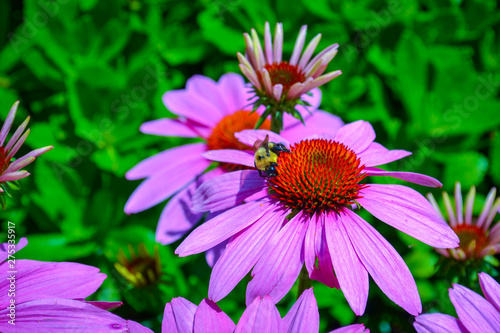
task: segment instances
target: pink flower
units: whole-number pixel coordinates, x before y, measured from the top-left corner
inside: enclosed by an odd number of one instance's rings
[[[366,176],[390,176],[426,186],[442,186],[435,178],[415,173],[385,171],[375,167],[408,156],[409,152],[401,150],[389,150],[374,141],[376,133],[368,122],[359,121],[342,126],[334,135],[307,139],[290,146],[287,140],[272,132],[261,130],[247,130],[236,134],[243,143],[250,144],[269,135],[272,142],[283,142],[292,153],[281,153],[278,159],[278,177],[261,178],[256,170],[240,170],[209,180],[200,187],[194,198],[194,208],[201,211],[230,209],[203,224],[193,231],[176,250],[177,255],[186,256],[201,252],[229,239],[225,251],[214,266],[211,276],[208,295],[211,300],[218,301],[226,296],[251,269],[253,278],[247,287],[246,300],[249,305],[255,297],[267,294],[277,303],[292,287],[304,263],[311,277],[331,287],[340,287],[353,310],[358,316],[364,313],[368,295],[368,274],[390,299],[410,313],[415,315],[421,312],[421,303],[414,280],[408,268],[398,253],[370,224],[353,211],[353,207],[362,207],[379,219],[405,233],[434,247],[451,248],[458,246],[458,238],[447,224],[443,223],[425,198],[413,189],[404,186],[360,183]],[[235,153],[229,163],[250,163],[250,159]]]
[[[439,313],[427,314],[419,315],[416,319],[414,326],[418,333],[491,333],[496,333],[500,331],[500,285],[492,277],[485,273],[479,273],[479,280],[484,296],[483,297],[471,290],[458,284],[453,284],[453,288],[449,288],[449,295],[458,316],[458,319],[448,315]]]
[[[455,210],[453,209],[451,201],[447,192],[443,192],[443,199],[448,217],[448,223],[458,236],[460,240],[459,247],[451,249],[437,249],[435,250],[446,257],[450,257],[460,261],[480,259],[486,256],[500,253],[500,223],[496,223],[492,228],[492,223],[500,207],[500,198],[495,199],[496,189],[492,188],[488,194],[484,205],[482,211],[478,217],[473,216],[473,209],[476,190],[473,185],[466,197],[465,206],[465,211],[461,190],[461,184],[457,182],[455,188]],[[432,194],[429,193],[427,197],[442,220],[446,221],[440,210],[438,205]]]
[[[230,171],[252,168],[253,164],[245,166],[228,163],[223,155],[218,156],[218,167],[205,173],[212,161],[205,157],[209,150],[223,150],[229,154],[246,154],[253,149],[241,143],[234,137],[234,133],[247,129],[253,129],[259,118],[259,113],[250,114],[252,109],[247,106],[250,95],[242,77],[236,74],[224,74],[217,83],[207,77],[197,75],[187,81],[186,89],[170,91],[163,96],[163,100],[168,109],[179,116],[176,120],[165,118],[144,123],[141,127],[141,132],[149,134],[194,138],[202,138],[204,142],[188,144],[170,149],[148,158],[137,165],[126,174],[126,178],[130,180],[146,178],[134,192],[126,203],[125,212],[129,214],[145,210],[171,197],[161,214],[156,233],[156,240],[163,244],[169,244],[179,239],[199,221],[203,214],[192,210],[192,197],[197,187],[206,180]],[[299,121],[290,116],[285,118],[285,129],[282,134],[287,138],[294,139],[309,135],[322,129],[334,131],[343,124],[340,119],[326,112],[317,110],[312,117],[303,106],[298,109],[304,114],[308,127],[304,127]],[[313,95],[304,97],[312,106],[312,111],[318,107],[321,99],[321,93],[318,89],[313,91]],[[269,129],[270,125],[268,120],[261,127]],[[207,252],[213,259],[216,249]]]
[[[35,158],[48,151],[54,148],[53,146],[49,146],[37,149],[13,161],[14,156],[20,148],[30,133],[30,129],[25,130],[31,117],[28,116],[23,123],[19,126],[5,146],[4,144],[13,123],[19,105],[19,101],[16,101],[12,107],[0,131],[0,203],[5,210],[5,200],[4,193],[9,193],[10,186],[16,188],[9,182],[11,182],[24,178],[30,175],[27,171],[21,169],[33,162]]]

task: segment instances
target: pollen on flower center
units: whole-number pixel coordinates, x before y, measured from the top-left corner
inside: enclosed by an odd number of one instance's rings
[[[477,258],[487,243],[487,236],[482,228],[475,225],[460,224],[453,227],[453,229],[459,238],[460,240],[459,248],[465,251],[465,253],[473,253]]]
[[[246,129],[254,129],[260,117],[256,112],[246,111],[238,111],[225,117],[216,125],[207,141],[207,144],[210,150],[228,149],[243,150],[252,150],[252,148],[245,145],[236,139],[234,135],[236,133]],[[221,166],[228,171],[233,171],[243,169],[246,167],[238,165],[226,163],[221,163]],[[265,120],[259,128],[270,130],[270,120]]]
[[[364,165],[360,166],[360,160],[355,153],[342,143],[323,139],[304,140],[290,148],[291,153],[282,153],[278,158],[277,176],[268,179],[268,183],[272,189],[271,196],[277,198],[290,208],[304,210],[312,213],[317,212],[331,211],[338,212],[354,203],[356,199],[360,198],[359,191],[366,186],[358,183],[367,176],[363,171]]]
[[[306,78],[304,74],[300,71],[297,66],[288,64],[286,61],[280,62],[282,63],[267,64],[263,67],[268,71],[273,87],[276,84],[282,84],[284,92],[288,91],[292,85],[298,82],[304,82]]]

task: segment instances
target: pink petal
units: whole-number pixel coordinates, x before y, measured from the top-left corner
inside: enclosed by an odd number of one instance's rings
[[[17,245],[12,244],[8,243],[0,243],[0,264],[5,260],[7,259],[9,255],[13,255],[15,258],[15,254],[27,245],[28,242],[26,237],[22,237],[19,241]]]
[[[298,104],[295,108],[302,116],[304,119],[308,117],[319,108],[322,98],[322,93],[319,88],[315,88],[309,91],[310,94],[304,94],[299,98],[303,101],[311,105],[310,106],[306,106]],[[295,122],[302,124],[297,118],[291,117],[295,119]],[[287,125],[285,121],[285,129]],[[285,116],[287,115],[289,114],[285,114]]]
[[[251,274],[253,278],[247,286],[246,299],[247,306],[258,296],[270,295],[274,303],[279,302],[289,291],[295,282],[304,263],[303,253],[303,245],[307,226],[305,222],[305,218],[301,213],[293,218],[268,242],[263,255],[257,262]]]
[[[302,26],[297,38],[290,61],[290,65],[297,65],[298,62],[305,42],[307,27],[305,24],[304,26]]]
[[[498,282],[489,275],[485,273],[479,273],[479,279],[482,291],[486,299],[500,312],[500,286]]]
[[[249,151],[236,150],[232,149],[222,149],[220,150],[211,150],[206,152],[201,155],[210,160],[215,161],[235,164],[242,165],[254,168],[254,161],[255,159],[254,154]]]
[[[194,130],[178,119],[174,119],[162,118],[163,119],[154,120],[143,123],[140,127],[140,132],[147,134],[162,136],[171,137],[198,137],[199,135]]]
[[[222,175],[205,182],[199,188],[195,194],[193,200],[193,210],[198,211],[217,211],[231,208],[242,203],[246,198],[262,190],[265,186],[266,182],[264,178],[259,176],[258,172],[254,170],[241,170]]]
[[[248,87],[246,87],[243,77],[241,75],[234,73],[228,73],[223,75],[222,75],[218,82],[219,89],[223,94],[224,99],[225,97],[228,114],[231,114],[239,110],[244,110],[249,103],[248,99],[252,97],[252,95],[249,91]]]
[[[28,158],[31,157],[35,157],[35,158],[49,151],[55,147],[52,146],[48,146],[37,149],[36,149],[24,155],[17,160]]]
[[[445,222],[440,219],[429,202],[419,193],[408,187],[400,185],[389,185],[371,184],[366,188],[361,191],[362,198],[357,200],[363,207],[380,220],[417,239],[431,246],[439,248],[454,248],[458,246],[459,240],[455,233]]]
[[[83,301],[87,303],[97,307],[104,310],[114,309],[119,307],[123,305],[123,302],[116,302],[96,301],[85,301],[85,299],[73,299],[76,300]]]
[[[0,133],[0,146],[4,146],[3,145],[12,125],[13,122],[18,109],[19,101],[16,101],[11,108],[7,117],[1,128]]]
[[[337,131],[335,136],[335,140],[342,143],[346,145],[356,153],[359,154],[365,150],[371,145],[375,138],[375,132],[372,127],[370,123],[362,120],[350,123],[342,127]]]
[[[207,102],[204,98],[196,96],[196,94],[191,91],[181,90],[172,90],[165,93],[162,98],[163,102],[168,109],[173,113],[212,128],[215,127],[222,117],[221,113],[216,106],[211,103]]]
[[[201,103],[200,106],[203,106],[203,110],[208,107],[211,110],[217,111],[214,114],[217,119],[222,119],[226,115],[234,112],[235,110],[232,105],[227,105],[224,97],[225,93],[214,80],[206,76],[200,75],[193,75],[186,83],[186,89],[188,92],[190,98],[194,97],[198,98]]]
[[[208,294],[210,299],[217,301],[221,300],[231,292],[234,288],[247,274],[261,256],[263,252],[270,240],[278,231],[284,219],[286,213],[275,209],[263,216],[252,225],[231,238],[224,252],[215,265],[211,274]]]
[[[281,327],[283,332],[298,333],[317,333],[319,330],[319,312],[316,300],[313,292],[313,288],[305,290],[283,319]]]
[[[195,313],[194,322],[194,326],[193,333],[215,332],[226,333],[224,332],[230,333],[234,332],[236,326],[229,316],[222,311],[214,302],[206,299],[203,299]]]
[[[455,283],[452,289],[449,290],[450,299],[454,306],[461,323],[471,332],[498,332],[498,328],[500,327],[500,313],[496,310],[494,306],[485,299],[471,290]]]
[[[305,119],[306,125],[302,124],[300,121],[295,123],[295,124],[284,129],[280,134],[290,142],[299,142],[304,139],[314,134],[327,133],[334,135],[337,130],[342,127],[343,123],[340,118],[329,113],[321,110],[317,110],[313,115],[311,115]]]
[[[284,138],[278,134],[267,130],[263,130],[257,129],[259,130],[244,130],[235,134],[235,137],[242,143],[252,147],[256,140],[264,140],[266,135],[269,135],[269,142],[283,143],[286,147],[290,147],[289,141]]]
[[[342,327],[338,329],[336,329],[328,333],[364,333],[362,332],[368,333],[371,331],[368,329],[365,330],[365,328],[363,324],[354,324],[348,326]]]
[[[369,176],[388,176],[396,178],[424,186],[431,187],[442,187],[442,184],[436,179],[426,175],[415,173],[409,172],[387,171],[377,168],[369,167],[364,169]]]
[[[181,297],[172,298],[171,302],[166,304],[162,324],[162,332],[182,333],[187,332],[193,332],[193,328],[195,313],[197,309],[196,305],[185,299]]]
[[[213,267],[219,259],[224,252],[225,249],[227,245],[228,241],[227,240],[220,243],[212,248],[205,251],[205,258],[209,267],[213,268]]]
[[[263,297],[257,297],[246,309],[240,319],[236,328],[235,333],[272,333],[279,332],[281,317],[270,296],[265,296]]]
[[[274,43],[273,58],[274,62],[279,63],[282,61],[282,57],[283,37],[283,32],[282,23],[277,23],[275,29],[275,31],[274,36],[275,34]]]
[[[420,315],[415,318],[414,327],[418,333],[469,333],[461,324],[459,320],[451,316],[444,314],[436,313],[431,314],[424,314]]]
[[[179,246],[175,252],[181,256],[187,256],[205,251],[213,247],[254,223],[261,217],[267,213],[273,207],[267,202],[263,200],[256,201],[241,205],[229,210],[206,222],[194,230]]]
[[[29,176],[31,174],[24,170],[20,171],[16,171],[7,173],[0,176],[0,183],[9,181],[13,181],[25,178]]]
[[[375,282],[388,297],[411,314],[418,315],[422,310],[421,302],[415,282],[408,268],[403,260],[394,248],[368,223],[356,214],[346,209],[346,214],[342,216],[342,222],[348,234],[354,248],[360,260]]]
[[[17,171],[23,168],[31,163],[35,160],[35,157],[29,157],[27,158],[21,158],[17,159],[9,165],[7,169],[5,169],[4,173],[9,173]]]
[[[28,116],[23,122],[16,130],[5,147],[5,151],[9,151],[14,145],[18,140],[25,129],[29,123],[30,117]]]
[[[386,164],[400,159],[408,156],[413,153],[403,150],[389,150],[377,142],[373,142],[367,149],[358,155],[361,160],[361,164],[370,167]]]
[[[367,301],[369,284],[367,271],[360,261],[340,220],[337,216],[333,215],[325,217],[324,230],[332,262],[339,285],[355,314],[359,316],[363,314],[365,310]]]

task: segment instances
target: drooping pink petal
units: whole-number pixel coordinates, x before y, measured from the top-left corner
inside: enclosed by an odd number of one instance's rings
[[[208,77],[203,75],[195,75],[186,81],[186,89],[188,98],[196,97],[199,101],[199,111],[197,112],[204,114],[206,108],[214,112],[214,116],[217,120],[221,119],[226,115],[235,111],[237,111],[226,105],[226,101],[224,97],[224,93],[215,81]]]
[[[367,167],[372,167],[381,165],[389,163],[411,155],[413,153],[403,150],[390,150],[386,148],[382,145],[376,142],[372,142],[368,148],[358,155],[361,161],[360,165],[364,165]]]
[[[451,316],[444,314],[436,313],[431,314],[424,314],[420,315],[415,318],[414,327],[418,333],[468,333],[468,332],[459,321],[459,320]]]
[[[315,241],[316,242],[315,247],[318,259],[318,265],[310,276],[310,278],[321,282],[331,288],[341,289],[339,283],[334,273],[331,256],[329,250],[324,230],[325,216],[321,214],[320,218],[322,222],[317,225],[317,233]]]
[[[154,135],[170,137],[198,137],[198,133],[184,123],[177,119],[162,118],[162,119],[153,120],[143,123],[140,127],[140,131],[145,134],[149,134]]]
[[[166,304],[162,324],[162,332],[182,333],[187,332],[193,332],[193,327],[196,310],[197,310],[197,306],[189,301],[181,297],[172,298],[171,302]]]
[[[19,241],[17,245],[9,243],[0,243],[0,264],[5,260],[7,259],[9,255],[13,255],[15,259],[15,253],[16,253],[26,246],[28,242],[26,237],[22,237]]]
[[[373,128],[370,123],[362,120],[360,120],[345,125],[337,131],[335,136],[335,140],[342,143],[346,145],[356,153],[361,153],[371,145],[375,138],[375,132]]]
[[[229,210],[206,222],[197,228],[180,244],[175,253],[181,256],[187,256],[205,251],[213,247],[254,223],[261,217],[269,211],[272,207],[266,200],[260,200],[241,205]]]
[[[396,178],[424,186],[431,187],[442,187],[441,182],[434,178],[429,176],[417,173],[410,172],[388,171],[373,167],[368,167],[363,170],[366,171],[369,176],[388,176]]]
[[[106,277],[106,275],[100,272],[99,268],[76,263],[64,262],[44,262],[38,261],[21,259],[23,260],[16,260],[15,270],[16,302],[21,303],[37,299],[60,298],[86,298],[96,291],[100,286]],[[0,265],[0,286],[1,290],[8,290],[10,282],[7,278],[11,276],[7,262]],[[9,298],[4,298],[3,301],[9,302]],[[2,306],[6,304],[0,303]]]
[[[193,210],[198,211],[217,211],[230,208],[239,204],[248,197],[262,190],[265,185],[265,179],[259,176],[258,172],[254,170],[239,170],[219,176],[203,183],[196,192],[193,199]]]
[[[270,142],[282,143],[287,147],[289,147],[289,141],[284,138],[278,134],[267,130],[257,129],[259,130],[244,130],[235,134],[235,137],[242,143],[252,147],[256,140],[264,140],[267,134]]]
[[[242,165],[250,167],[254,167],[254,162],[255,158],[253,152],[249,151],[245,151],[232,149],[223,149],[219,150],[211,150],[206,152],[201,155],[210,160],[215,161],[235,164]]]
[[[257,296],[269,295],[275,303],[279,302],[288,292],[296,281],[304,262],[303,251],[304,240],[307,227],[305,222],[305,218],[302,214],[298,214],[287,223],[268,243],[264,250],[264,252],[257,262],[251,274],[253,278],[248,284],[246,294],[246,302],[248,306]]]
[[[203,299],[196,311],[194,318],[194,324],[193,333],[217,332],[224,333],[230,333],[234,332],[236,326],[229,316],[222,311],[212,300]]]
[[[343,122],[340,118],[329,113],[321,110],[317,110],[313,115],[309,115],[305,120],[307,125],[302,124],[300,121],[295,123],[295,124],[284,129],[281,133],[281,135],[291,142],[299,142],[304,139],[312,135],[322,133],[326,133],[334,134],[337,129],[342,128]]]
[[[283,319],[281,326],[281,332],[298,333],[317,333],[319,330],[319,313],[317,303],[313,292],[313,288],[305,290]]]
[[[322,228],[321,221],[318,221],[318,214],[313,214],[308,223],[306,232],[304,240],[304,259],[306,268],[308,271],[309,275],[311,275],[316,267],[316,248],[315,250],[316,245],[315,241],[317,236],[317,229]],[[319,236],[321,237],[321,233]]]
[[[231,292],[234,288],[247,274],[261,256],[263,252],[270,240],[278,231],[284,219],[285,213],[275,209],[263,216],[252,225],[232,237],[227,246],[226,249],[213,268],[210,279],[208,297],[216,302],[222,299]]]
[[[221,118],[221,114],[217,107],[210,103],[208,103],[201,97],[196,96],[193,92],[184,90],[172,90],[165,93],[162,98],[164,104],[171,112],[175,114],[197,122],[211,128],[215,127],[218,122]]]
[[[376,283],[389,298],[404,309],[409,313],[417,316],[422,310],[421,302],[415,282],[410,271],[401,257],[393,247],[369,224],[366,221],[350,210],[346,210],[341,219],[359,259]]]
[[[12,125],[13,122],[18,109],[19,101],[16,101],[11,108],[7,117],[1,128],[0,133],[0,146],[4,146],[3,145]]]
[[[365,328],[363,324],[354,324],[352,325],[351,325],[339,328],[329,332],[330,333],[370,333],[370,330]]]
[[[85,299],[81,298],[83,299],[73,299],[76,300],[83,301],[87,303],[97,307],[101,309],[106,310],[117,308],[123,305],[123,302],[120,301],[116,302],[96,301],[85,301]]]
[[[439,217],[435,212],[430,203],[419,193],[408,187],[400,185],[391,185],[371,184],[367,187],[361,190],[362,197],[357,200],[363,207],[380,220],[417,239],[427,244],[437,248],[454,248],[458,246],[459,239],[450,227],[443,221]]]
[[[247,308],[244,312],[239,321],[236,328],[235,333],[272,333],[279,332],[281,321],[281,317],[270,296],[256,297],[254,300]]]
[[[243,78],[241,75],[234,73],[228,73],[223,75],[222,75],[218,82],[219,88],[223,93],[223,95],[226,101],[227,109],[228,114],[233,113],[239,110],[243,110],[245,106],[249,103],[248,99],[252,97],[250,90],[246,86]]]
[[[491,276],[487,274],[482,272],[483,273],[479,273],[479,281],[484,295],[487,300],[500,312],[500,286],[496,280],[491,277]]]
[[[450,299],[454,306],[461,323],[471,332],[476,332],[489,333],[498,332],[498,328],[500,327],[500,314],[492,304],[478,294],[467,288],[457,284],[454,284],[452,289],[449,290]]]
[[[324,231],[333,266],[339,285],[354,313],[359,316],[363,314],[365,310],[368,296],[369,281],[368,280],[368,274],[357,255],[341,222],[337,216],[331,215],[325,218]]]

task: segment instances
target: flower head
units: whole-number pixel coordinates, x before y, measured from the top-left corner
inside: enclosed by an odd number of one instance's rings
[[[479,216],[473,216],[473,209],[476,191],[474,186],[471,187],[465,201],[465,207],[462,199],[461,186],[458,181],[455,186],[455,211],[447,192],[443,192],[443,200],[448,218],[447,222],[459,237],[460,241],[459,247],[451,249],[435,249],[441,254],[459,261],[476,260],[492,254],[500,253],[500,223],[496,223],[492,228],[492,223],[497,213],[500,206],[500,198],[495,199],[496,189],[492,188],[488,194],[482,210]],[[446,221],[440,210],[438,205],[432,194],[429,193],[427,197],[440,217]]]
[[[117,256],[118,262],[114,263],[115,268],[128,282],[136,287],[145,287],[154,285],[160,280],[162,275],[160,254],[159,256],[158,246],[155,246],[153,255],[150,254],[144,243],[139,243],[138,248],[138,254],[136,254],[132,246],[129,244],[130,260],[121,248]]]
[[[28,116],[20,126],[16,130],[8,142],[4,145],[14,120],[19,104],[18,100],[12,107],[0,131],[0,204],[4,210],[6,205],[5,198],[5,194],[10,195],[10,190],[19,188],[14,182],[30,175],[27,171],[21,169],[34,161],[36,157],[52,149],[53,145],[37,149],[15,160],[14,156],[20,148],[30,133],[30,129],[26,130],[30,117]]]
[[[266,115],[275,112],[286,112],[295,116],[300,119],[301,115],[295,108],[297,103],[303,103],[300,97],[312,89],[323,85],[341,74],[339,70],[322,75],[329,63],[337,53],[338,44],[332,44],[310,60],[321,38],[321,33],[311,40],[302,54],[306,36],[307,26],[302,26],[295,44],[292,55],[289,61],[282,60],[283,37],[282,23],[277,23],[274,35],[274,47],[272,40],[269,23],[265,22],[264,45],[264,49],[255,30],[251,29],[251,34],[245,33],[246,55],[237,54],[240,64],[240,69],[253,85],[257,98],[254,103],[255,107],[262,105],[266,106],[268,113],[263,113]]]
[[[252,148],[238,141],[234,134],[245,129],[253,129],[259,120],[260,109],[253,113],[247,105],[250,95],[242,77],[236,74],[224,74],[217,83],[205,76],[194,76],[187,81],[186,89],[170,91],[163,96],[163,100],[168,109],[179,116],[177,119],[161,119],[144,123],[141,127],[142,132],[150,134],[204,139],[204,142],[189,144],[166,150],[141,162],[125,174],[128,180],[147,178],[132,194],[125,207],[125,212],[129,214],[142,211],[172,197],[161,214],[156,233],[156,240],[163,244],[169,244],[179,239],[199,221],[203,214],[192,210],[192,197],[197,187],[206,180],[230,171],[254,168],[253,161],[246,165],[227,162],[226,154],[239,154],[247,157]],[[290,139],[305,137],[317,131],[333,131],[343,124],[339,118],[321,110],[316,110],[313,115],[309,115],[303,106],[297,108],[303,113],[308,126],[307,128],[291,116],[285,117],[285,129],[281,134]],[[316,88],[311,96],[305,97],[314,109],[318,107],[322,93]],[[206,253],[211,258],[209,263],[214,261],[220,249],[212,249]],[[213,161],[219,164],[215,169],[205,172]],[[270,129],[269,121],[264,121],[260,128]]]
[[[408,152],[401,150],[389,150],[374,141],[375,133],[369,122],[359,121],[343,126],[333,135],[319,135],[291,144],[284,138],[274,133],[262,130],[248,130],[238,133],[237,137],[244,143],[250,144],[269,135],[271,141],[283,143],[292,152],[279,154],[276,177],[263,178],[254,170],[240,170],[209,180],[200,187],[194,198],[195,210],[218,210],[231,208],[194,230],[175,251],[178,255],[185,256],[201,252],[229,239],[225,250],[213,269],[209,286],[209,298],[216,301],[225,297],[252,268],[252,279],[247,288],[247,305],[256,297],[269,294],[276,303],[291,289],[304,263],[311,277],[331,287],[340,287],[355,313],[361,315],[364,311],[368,295],[368,276],[369,274],[387,296],[411,314],[421,313],[421,305],[415,282],[408,268],[398,253],[375,229],[355,212],[354,208],[363,208],[384,222],[415,238],[435,247],[451,248],[457,246],[458,239],[449,226],[441,221],[425,198],[413,189],[404,186],[361,183],[366,176],[390,176],[426,186],[442,186],[437,180],[421,174],[385,171],[375,167],[408,156]],[[245,161],[240,155],[233,155],[232,163]]]
[[[449,295],[458,316],[458,319],[442,313],[425,314],[419,315],[416,319],[414,326],[418,333],[442,333],[440,332],[467,333],[471,332],[492,333],[499,332],[500,326],[500,285],[492,277],[485,273],[479,273],[479,278],[480,284],[484,297],[461,285],[455,284],[449,290]]]

